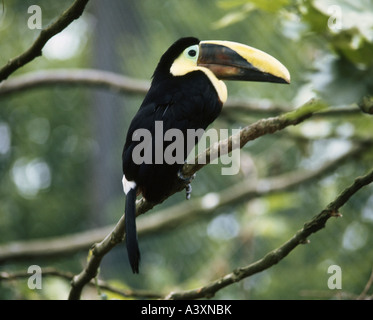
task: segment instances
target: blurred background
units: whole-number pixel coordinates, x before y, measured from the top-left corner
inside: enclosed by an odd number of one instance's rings
[[[220,165],[209,165],[198,172],[193,184],[192,200],[204,199],[205,205],[175,225],[139,235],[142,258],[141,275],[133,275],[128,262],[125,245],[121,244],[104,257],[100,271],[100,278],[121,289],[141,289],[163,295],[171,291],[195,288],[255,261],[282,244],[330,202],[357,177],[372,168],[373,154],[370,142],[373,134],[372,110],[367,106],[373,85],[373,3],[368,0],[303,1],[299,0],[262,1],[258,0],[175,1],[169,0],[91,0],[82,17],[48,42],[41,56],[17,71],[9,79],[42,70],[84,68],[105,70],[148,82],[161,55],[177,39],[184,36],[195,36],[202,40],[228,40],[244,43],[260,49],[276,57],[290,70],[292,85],[228,82],[229,105],[212,127],[237,129],[264,118],[297,108],[312,98],[322,99],[332,108],[330,112],[313,117],[299,125],[248,143],[241,151],[241,171],[235,176],[222,176]],[[122,190],[121,154],[128,126],[145,94],[74,85],[55,84],[7,94],[0,92],[0,258],[0,273],[26,272],[30,264],[78,274],[85,265],[89,246],[59,254],[11,256],[11,243],[18,248],[35,240],[48,245],[53,238],[70,245],[69,236],[114,225],[123,213],[125,198]],[[311,299],[354,298],[362,292],[371,274],[373,265],[373,186],[368,186],[355,195],[341,210],[342,218],[329,220],[325,229],[310,238],[310,243],[297,248],[278,265],[218,292],[215,299]],[[42,26],[47,27],[74,1],[20,0],[4,1],[0,16],[0,66],[26,50],[39,34],[40,30],[28,28],[29,6],[38,5],[42,10]],[[70,282],[58,277],[44,277],[42,290],[29,290],[26,278],[0,282],[0,299],[67,299]],[[264,180],[284,187],[272,192],[243,196],[227,205],[208,210],[219,196],[235,190],[234,186],[247,182],[248,189]],[[139,218],[138,225],[154,216],[160,218],[167,207],[177,212],[180,204],[185,206],[185,193],[178,193]],[[330,290],[327,285],[331,264],[342,268],[342,290]],[[83,298],[100,299],[99,291],[91,288],[85,290]],[[314,179],[302,179],[302,175],[313,172]],[[301,181],[286,187],[296,175]],[[108,292],[107,297],[121,298]],[[327,170],[315,174],[327,165]]]

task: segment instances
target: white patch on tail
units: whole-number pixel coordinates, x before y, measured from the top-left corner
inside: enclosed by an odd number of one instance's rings
[[[135,188],[136,187],[136,183],[133,181],[128,181],[125,176],[124,174],[123,177],[122,181],[124,193],[127,194],[130,190]]]

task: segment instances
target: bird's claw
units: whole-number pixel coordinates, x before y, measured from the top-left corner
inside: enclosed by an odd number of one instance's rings
[[[177,174],[179,179],[186,183],[185,189],[186,191],[186,200],[189,200],[191,197],[192,189],[191,182],[196,176],[196,174],[191,175],[193,176],[187,177],[185,177],[182,173],[180,169]]]
[[[192,188],[191,184],[187,184],[189,185],[186,185],[185,189],[186,191],[186,200],[189,200],[191,198]]]

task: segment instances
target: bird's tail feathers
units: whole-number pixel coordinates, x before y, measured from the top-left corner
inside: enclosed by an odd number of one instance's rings
[[[127,251],[130,264],[132,268],[133,273],[139,273],[140,253],[138,242],[137,232],[136,225],[136,200],[137,186],[128,191],[126,198],[125,215],[125,221],[126,241]]]

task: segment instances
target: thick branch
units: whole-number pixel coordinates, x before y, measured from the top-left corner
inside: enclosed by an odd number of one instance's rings
[[[51,69],[49,70],[35,71],[20,75],[6,81],[0,82],[0,98],[12,94],[32,89],[54,85],[58,85],[71,86],[76,85],[107,89],[114,92],[145,95],[150,86],[150,81],[137,79],[111,72],[93,69]],[[221,116],[231,116],[233,111],[241,112],[246,115],[253,114],[257,116],[276,116],[291,111],[293,108],[288,108],[264,101],[253,101],[249,102],[236,99],[229,99],[224,105]],[[332,108],[320,113],[323,117],[327,116],[350,115],[357,114],[369,107],[368,100],[364,99],[359,106],[360,109],[356,106]]]
[[[93,69],[48,69],[50,70],[35,71],[17,76],[4,82],[0,82],[0,98],[16,93],[32,89],[54,85],[74,86],[79,85],[105,89],[120,93],[135,94],[145,95],[151,85],[149,81],[137,79],[111,72]],[[232,112],[241,112],[247,115],[253,114],[257,116],[276,116],[291,111],[293,108],[288,108],[265,101],[253,101],[249,102],[236,99],[229,99],[224,105],[221,116],[232,117]],[[362,110],[369,108],[371,103],[369,99],[364,99],[359,106],[337,107],[319,113],[319,115],[325,116],[352,115],[361,113]]]
[[[252,275],[260,272],[269,268],[283,259],[300,244],[307,243],[307,238],[314,233],[325,227],[326,222],[332,217],[339,216],[338,210],[358,191],[365,186],[373,182],[373,170],[364,176],[356,179],[352,185],[347,188],[319,214],[310,221],[305,224],[303,228],[296,233],[293,237],[278,248],[272,251],[259,260],[245,267],[239,268],[228,274],[204,286],[197,289],[179,292],[174,292],[169,294],[165,299],[188,299],[211,298],[216,292],[229,285],[239,281]]]
[[[274,133],[292,125],[297,125],[313,115],[314,113],[323,111],[327,108],[322,102],[312,99],[301,107],[293,111],[283,114],[279,116],[260,120],[244,128],[237,134],[231,136],[227,139],[220,141],[219,144],[213,146],[207,149],[196,157],[194,162],[195,164],[185,164],[182,172],[184,176],[191,176],[207,164],[208,164],[217,158],[232,151],[234,146],[241,148],[245,146],[248,142],[256,139],[261,136]],[[226,152],[221,152],[222,149]]]
[[[28,50],[23,53],[17,57],[11,60],[4,66],[0,70],[0,82],[8,78],[15,71],[34,59],[42,54],[42,49],[49,39],[63,30],[73,21],[79,18],[82,14],[89,0],[76,0],[71,7],[64,12],[55,22],[48,27],[42,30],[38,37]]]
[[[111,72],[92,69],[57,69],[53,70],[48,70],[32,72],[12,78],[7,81],[0,84],[0,97],[34,88],[59,84],[72,86],[78,84],[82,86],[87,86],[103,88],[118,92],[138,94],[146,94],[150,86],[148,81],[131,78]]]
[[[113,226],[82,232],[76,234],[63,236],[61,237],[38,239],[26,241],[18,241],[0,245],[0,264],[15,261],[20,261],[34,259],[52,258],[63,255],[68,255],[81,250],[87,250],[93,243],[101,241],[113,228]]]

